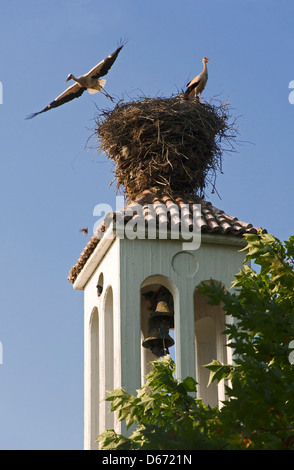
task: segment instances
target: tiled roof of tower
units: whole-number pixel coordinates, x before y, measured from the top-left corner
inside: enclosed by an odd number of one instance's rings
[[[149,191],[144,191],[133,203],[140,204],[143,208],[152,206],[157,217],[163,204],[168,210],[171,205],[176,204],[180,212],[182,207],[188,205],[191,213],[193,204],[201,204],[201,217],[200,224],[202,233],[213,234],[241,236],[246,233],[250,233],[254,234],[258,232],[259,228],[251,226],[252,224],[240,221],[235,217],[230,216],[222,210],[216,208],[209,202],[201,200],[192,200],[192,198],[180,196],[172,198],[168,196],[159,196]],[[100,240],[110,224],[115,218],[115,212],[111,218],[106,218],[104,222],[98,229],[95,234],[91,237],[76,263],[70,271],[68,278],[69,282],[74,283],[77,277],[94,251]],[[145,222],[150,221],[150,212],[144,211]],[[127,223],[131,218],[125,215],[124,219]],[[262,232],[267,232],[263,228]]]

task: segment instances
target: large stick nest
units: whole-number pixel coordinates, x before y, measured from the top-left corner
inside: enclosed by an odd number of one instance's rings
[[[228,106],[224,104],[215,105],[199,102],[198,99],[186,100],[180,95],[175,97],[165,98],[143,98],[126,103],[120,102],[111,110],[102,110],[96,121],[98,137],[101,143],[98,150],[102,150],[115,164],[114,172],[118,190],[123,190],[127,199],[132,200],[144,190],[152,190],[158,193],[164,193],[172,196],[180,193],[203,197],[205,188],[210,182],[214,191],[217,171],[222,171],[222,142],[232,140],[235,136],[235,130],[232,125],[228,123]],[[233,145],[229,142],[231,150]]]

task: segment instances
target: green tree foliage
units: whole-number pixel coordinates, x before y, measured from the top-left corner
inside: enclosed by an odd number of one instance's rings
[[[212,282],[201,287],[201,293],[209,295],[212,305],[222,302],[227,315],[233,318],[233,322],[228,325],[226,330],[230,346],[234,352],[234,365],[229,367],[215,362],[207,367],[211,369],[211,380],[226,378],[231,379],[226,388],[228,399],[221,409],[219,418],[221,432],[232,446],[239,448],[262,449],[281,449],[294,448],[294,367],[289,360],[291,342],[294,338],[294,274],[293,270],[294,236],[283,244],[272,235],[265,234],[261,235],[247,235],[247,260],[253,260],[260,268],[259,274],[247,265],[235,277],[234,286],[237,291],[234,295]]]
[[[210,382],[225,380],[227,398],[220,409],[207,407],[195,397],[197,384],[190,376],[179,383],[174,377],[175,364],[169,356],[154,362],[152,372],[147,376],[145,385],[133,396],[120,389],[110,393],[106,399],[111,402],[111,410],[116,411],[119,420],[125,420],[128,429],[132,424],[135,429],[129,438],[107,430],[98,437],[103,449],[144,449],[161,450],[178,449],[182,450],[201,449],[294,449],[294,365],[290,363],[291,342],[294,338],[294,236],[284,243],[269,234],[246,235],[246,261],[252,260],[261,267],[258,273],[247,265],[235,276],[234,291],[230,292],[215,282],[200,285],[199,292],[208,296],[212,305],[221,303],[230,321],[226,326],[228,341],[234,353],[234,364],[222,364],[215,360],[206,366],[210,371]]]
[[[147,376],[146,383],[138,392],[136,397],[127,393],[122,389],[115,390],[109,394],[106,400],[111,401],[111,411],[116,411],[119,420],[125,420],[128,429],[134,422],[138,426],[129,438],[119,435],[112,430],[108,430],[100,435],[99,439],[104,449],[127,450],[139,450],[202,449],[211,448],[210,437],[210,427],[218,411],[207,408],[200,400],[195,399],[196,385],[194,378],[188,377],[180,383],[173,376],[175,365],[170,356],[166,356],[161,360],[153,361],[153,369]]]

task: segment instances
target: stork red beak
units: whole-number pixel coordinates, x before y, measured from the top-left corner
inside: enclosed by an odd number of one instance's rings
[[[67,83],[71,78],[70,75],[69,75],[66,80]]]

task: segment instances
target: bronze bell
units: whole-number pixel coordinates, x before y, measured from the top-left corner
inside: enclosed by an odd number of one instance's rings
[[[170,337],[169,333],[169,329],[174,327],[174,316],[171,310],[168,302],[168,298],[166,296],[159,299],[156,306],[155,312],[151,314],[149,319],[148,326],[148,335],[146,339],[142,342],[143,347],[150,349],[153,354],[159,357],[164,355],[169,354],[169,348],[174,344],[174,340]]]

